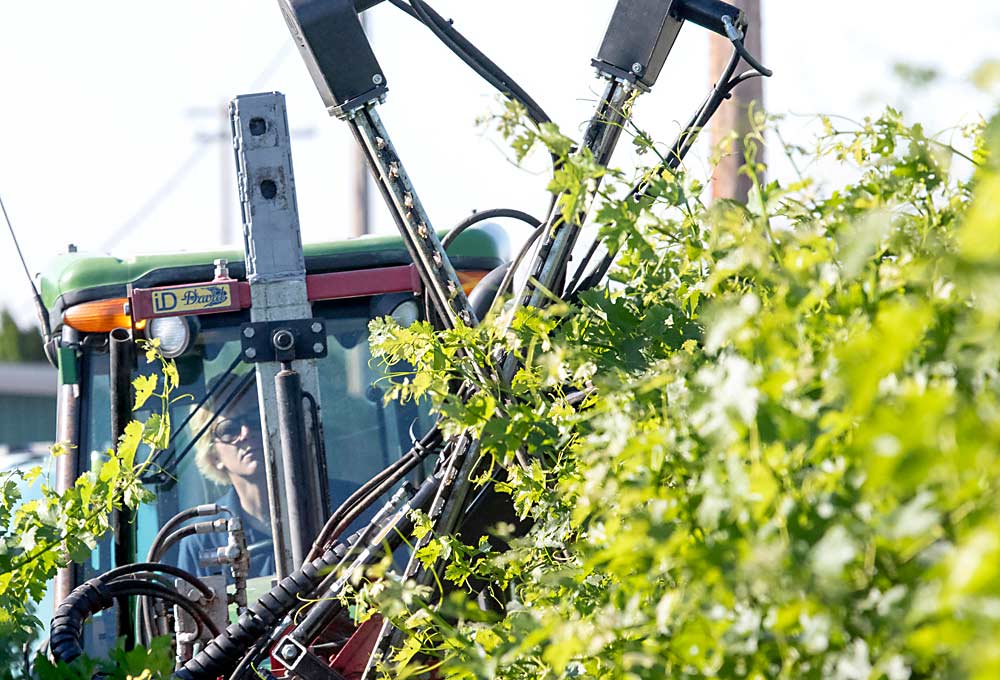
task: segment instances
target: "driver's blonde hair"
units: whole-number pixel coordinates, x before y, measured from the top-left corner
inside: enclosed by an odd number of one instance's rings
[[[227,475],[216,466],[219,460],[211,430],[218,418],[212,422],[219,407],[228,402],[230,405],[237,402],[245,393],[255,389],[256,382],[254,378],[244,385],[241,385],[244,375],[237,375],[230,373],[210,380],[206,390],[214,392],[213,397],[192,415],[187,426],[191,437],[197,436],[211,421],[212,423],[199,438],[194,447],[194,462],[197,469],[205,478],[219,485],[228,486],[230,481]],[[238,389],[239,393],[233,395],[233,391]]]
[[[215,449],[215,442],[211,434],[210,426],[194,445],[194,462],[197,469],[205,478],[219,485],[229,485],[230,481],[227,475],[217,467],[218,455]],[[191,436],[196,436],[212,419],[215,413],[204,407],[193,414],[189,422],[189,429]]]

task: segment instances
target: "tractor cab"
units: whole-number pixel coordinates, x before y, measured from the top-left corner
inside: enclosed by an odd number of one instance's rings
[[[243,253],[232,251],[140,257],[127,260],[72,252],[59,257],[42,278],[42,292],[53,330],[48,349],[59,368],[58,437],[71,451],[58,459],[58,482],[64,489],[96,463],[115,442],[115,403],[122,403],[121,386],[161,369],[147,363],[137,342],[158,339],[161,352],[174,361],[180,378],[169,412],[172,429],[169,445],[158,453],[144,480],[156,501],[140,507],[135,517],[120,518],[117,528],[95,547],[88,561],[61,571],[55,586],[56,605],[81,583],[122,565],[153,560],[177,566],[199,576],[223,578],[235,517],[250,561],[242,569],[255,599],[254,581],[266,591],[282,570],[268,518],[277,511],[290,526],[300,520],[288,497],[275,497],[264,466],[270,422],[263,381],[253,355],[268,349],[252,339],[254,306],[263,299],[247,283]],[[402,241],[395,237],[369,237],[304,247],[305,281],[309,306],[296,331],[296,342],[322,350],[310,355],[316,379],[299,392],[306,455],[316,466],[319,497],[326,506],[315,513],[325,518],[366,481],[400,457],[431,424],[425,408],[383,401],[388,369],[372,359],[368,345],[368,323],[376,317],[391,316],[404,326],[425,317],[420,281]],[[506,235],[489,225],[465,231],[450,245],[451,260],[467,292],[507,258]],[[118,636],[156,630],[149,612],[109,609],[93,617],[84,630],[84,648],[92,655],[105,654]],[[185,510],[202,528],[177,537]],[[141,421],[162,404],[153,397],[135,414]],[[417,468],[410,473],[416,484],[427,471]]]

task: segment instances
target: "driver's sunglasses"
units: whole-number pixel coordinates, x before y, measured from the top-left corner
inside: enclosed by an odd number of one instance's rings
[[[257,414],[248,412],[227,417],[220,417],[212,429],[212,437],[216,440],[228,444],[232,444],[239,440],[243,434],[243,428],[246,427],[251,433],[257,425]]]

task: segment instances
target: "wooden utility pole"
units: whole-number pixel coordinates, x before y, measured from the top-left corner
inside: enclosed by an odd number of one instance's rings
[[[714,149],[732,132],[736,132],[736,139],[729,153],[725,154],[715,171],[712,184],[712,199],[727,198],[745,203],[752,185],[751,179],[739,171],[745,160],[745,150],[744,139],[751,129],[749,118],[751,102],[755,111],[763,110],[763,78],[753,78],[739,85],[734,91],[731,98],[722,104],[711,125],[711,140]],[[750,54],[762,61],[761,16],[761,0],[727,0],[744,11],[749,22],[744,43]],[[710,34],[710,77],[713,84],[723,71],[732,53],[732,44],[723,37]],[[757,160],[763,160],[764,149],[757,150]],[[749,67],[742,61],[737,74]]]

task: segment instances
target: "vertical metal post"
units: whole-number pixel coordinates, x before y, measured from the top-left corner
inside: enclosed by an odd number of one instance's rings
[[[247,276],[252,295],[251,320],[256,322],[312,318],[312,311],[306,294],[305,269],[291,160],[290,141],[284,96],[276,92],[239,96],[230,103],[230,110],[242,214]],[[278,579],[287,575],[295,569],[289,534],[305,527],[289,525],[285,480],[279,428],[275,377],[280,368],[278,362],[260,362],[256,364],[258,394],[263,432],[271,527]],[[308,488],[296,489],[304,502],[301,511],[317,514],[320,526],[329,509],[322,507],[318,464],[313,456],[305,456],[305,468],[299,471]],[[296,362],[303,389],[319,399],[318,375],[314,359]],[[309,544],[316,537],[308,536],[301,539]]]
[[[132,383],[132,374],[135,361],[135,351],[130,331],[124,328],[116,328],[109,333],[111,423],[112,445],[116,452],[127,425],[132,419],[133,392]],[[133,513],[126,508],[114,511],[112,522],[114,533],[114,562],[116,567],[129,563],[134,559]],[[125,637],[126,650],[135,646],[135,634],[128,597],[118,599],[116,608],[117,635]]]
[[[63,331],[62,346],[58,351],[59,377],[59,393],[56,430],[58,443],[66,446],[70,451],[56,459],[56,489],[60,494],[73,487],[80,472],[80,458],[82,454],[79,448],[80,391],[77,352],[72,346],[75,339],[70,336],[76,332],[64,325]],[[79,565],[73,563],[59,569],[54,582],[54,611],[79,583]]]
[[[310,467],[310,453],[307,444],[304,416],[303,395],[300,375],[286,363],[275,377],[275,390],[278,409],[277,416],[282,447],[289,522],[289,540],[294,564],[298,567],[302,564],[322,526],[322,519],[317,513],[309,511],[308,498],[300,498],[300,491],[309,487],[311,481],[306,476]]]

